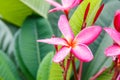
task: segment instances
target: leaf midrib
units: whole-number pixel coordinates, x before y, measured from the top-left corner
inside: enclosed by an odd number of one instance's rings
[[[40,52],[39,43],[36,41],[37,54],[38,66],[41,60],[40,57]],[[37,25],[38,27],[38,20],[35,25],[36,25],[34,31],[35,29],[35,40],[37,40],[39,35],[38,34],[38,30]]]

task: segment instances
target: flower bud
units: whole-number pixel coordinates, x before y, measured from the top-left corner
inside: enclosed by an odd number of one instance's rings
[[[120,10],[117,10],[114,17],[114,26],[117,31],[120,32]]]

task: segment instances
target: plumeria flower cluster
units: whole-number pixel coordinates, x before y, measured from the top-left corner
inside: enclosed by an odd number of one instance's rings
[[[109,28],[104,28],[105,31],[110,35],[114,42],[112,46],[108,47],[105,51],[105,55],[108,56],[115,58],[113,59],[114,63],[113,67],[114,69],[114,74],[112,80],[120,80],[119,76],[120,74],[120,10],[117,10],[114,17],[114,25],[115,29]]]
[[[68,19],[69,12],[71,9],[79,5],[83,0],[61,0],[62,4],[60,4],[56,2],[53,0],[45,0],[48,2],[52,5],[56,7],[52,9],[48,12],[53,12],[61,10],[62,11],[66,14],[65,15],[61,15],[58,22],[58,27],[64,37],[63,38],[57,37],[51,37],[51,38],[36,40],[39,42],[41,42],[54,45],[56,47],[56,53],[54,57],[53,58],[53,62],[58,63],[59,63],[61,67],[62,67],[64,72],[63,73],[64,80],[66,80],[67,72],[70,65],[70,62],[72,62],[72,64],[75,80],[80,80],[81,78],[81,74],[82,70],[81,70],[83,61],[84,62],[90,62],[94,57],[92,53],[92,52],[88,46],[89,45],[95,41],[100,34],[102,30],[103,29],[99,26],[97,26],[93,25],[97,19],[101,12],[104,6],[103,4],[98,10],[95,16],[92,26],[90,26],[86,27],[86,20],[90,7],[90,2],[87,6],[85,12],[83,23],[82,30],[75,36],[73,32],[69,23],[69,17]],[[81,63],[80,69],[77,75],[74,59],[77,58]],[[67,59],[66,66],[65,63],[64,64],[65,59]],[[61,46],[59,50],[58,49],[57,51],[58,46]]]

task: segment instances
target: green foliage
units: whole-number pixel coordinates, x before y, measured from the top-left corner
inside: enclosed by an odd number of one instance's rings
[[[62,71],[61,66],[60,68],[59,64],[57,64],[53,62],[52,63],[51,70],[50,71],[49,80],[63,80]]]
[[[90,9],[88,13],[87,19],[86,20],[87,26],[90,26],[92,23],[96,13],[100,5],[101,1],[102,0],[97,1],[99,0],[86,0],[82,2],[75,11],[71,18],[70,17],[70,21],[69,21],[73,31],[76,36],[77,32],[78,34],[81,29],[83,23],[84,15],[86,8],[89,2],[90,4]]]
[[[39,64],[42,60],[45,55],[50,51],[54,50],[53,46],[51,45],[46,44],[42,43],[38,43],[37,40],[39,39],[48,38],[52,36],[52,31],[50,26],[46,19],[45,19],[41,17],[29,17],[25,22],[22,27],[21,30],[19,40],[19,48],[21,57],[25,65],[30,72],[35,78],[36,76],[36,75]]]
[[[102,0],[102,3],[106,4],[107,3],[114,0]],[[118,0],[116,0],[117,2]],[[114,1],[115,1],[115,0]]]
[[[32,14],[32,10],[25,5],[21,2],[18,0],[0,0],[0,17],[5,20],[10,22],[18,26],[21,26],[26,17]]]
[[[96,23],[97,25],[106,26],[106,27],[111,25],[114,15],[116,10],[120,9],[120,4],[119,6],[120,2],[120,1],[116,0],[115,1],[111,1],[109,2],[105,5],[103,10],[99,18]],[[105,17],[108,16],[110,17]]]
[[[0,19],[0,49],[1,49],[6,52],[8,52],[8,49],[12,40],[13,36],[10,30],[6,24],[2,21]]]
[[[40,64],[37,76],[37,80],[48,80],[49,79],[50,69],[52,62],[53,52],[49,52],[51,53],[48,53]]]
[[[61,33],[59,29],[58,28],[58,22],[59,18],[62,13],[61,11],[56,11],[58,12],[49,13],[48,15],[48,19],[50,23],[53,30],[53,32],[55,36],[59,36],[60,38],[61,34]],[[58,0],[56,1],[59,3],[62,1]],[[50,9],[53,9],[53,6],[51,6]]]
[[[51,53],[48,53],[48,55],[44,57],[44,58],[40,64],[37,76],[37,80],[63,80],[63,71],[59,64],[57,64],[53,62],[52,61],[53,56],[53,52],[49,52]],[[71,65],[68,71],[68,73],[67,80],[69,80],[70,79],[71,71]]]
[[[55,36],[61,36],[60,30],[58,28],[58,23],[57,25],[59,18],[59,16],[62,14],[59,12],[54,12],[56,13],[52,13],[48,14],[48,19],[50,23],[53,30]]]
[[[100,75],[96,80],[111,80],[114,73],[114,71],[110,72],[111,68],[106,69],[103,73],[103,74]]]
[[[19,38],[20,30],[18,30],[15,35],[14,38],[13,43],[14,41],[14,46],[15,50],[14,48],[14,53],[16,61],[18,68],[20,68],[22,73],[23,73],[25,79],[28,80],[34,80],[34,78],[30,72],[28,70],[25,65],[20,53],[19,46]]]
[[[49,4],[44,0],[19,0],[28,6],[37,13],[41,16],[45,17],[46,19],[47,17],[48,10],[49,8]]]
[[[0,76],[0,80],[4,80],[1,78]]]
[[[11,80],[9,79],[14,80],[19,80],[18,72],[17,71],[15,66],[11,60],[9,58],[4,52],[0,51],[0,79],[5,80]]]

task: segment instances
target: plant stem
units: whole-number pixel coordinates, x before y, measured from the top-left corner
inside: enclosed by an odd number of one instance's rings
[[[117,79],[119,75],[119,71],[115,71],[113,76],[112,79],[113,80],[117,80]]]
[[[64,12],[69,22],[69,11],[68,10],[64,10]]]
[[[61,68],[64,70],[62,71],[65,71],[64,60],[63,61],[59,63]]]
[[[80,61],[79,69],[78,76],[78,80],[81,80],[82,72],[83,63],[84,62]]]
[[[107,68],[105,67],[103,68],[97,73],[92,77],[91,76],[90,80],[96,80],[96,78],[100,76]]]
[[[66,80],[66,76],[68,75],[64,74],[64,80]]]
[[[76,69],[75,62],[75,58],[73,56],[72,61],[72,66],[74,74],[74,76],[75,80],[78,80]]]
[[[66,80],[67,75],[67,71],[68,71],[70,65],[71,59],[69,59],[71,58],[67,59],[67,62],[64,73],[64,80]]]

